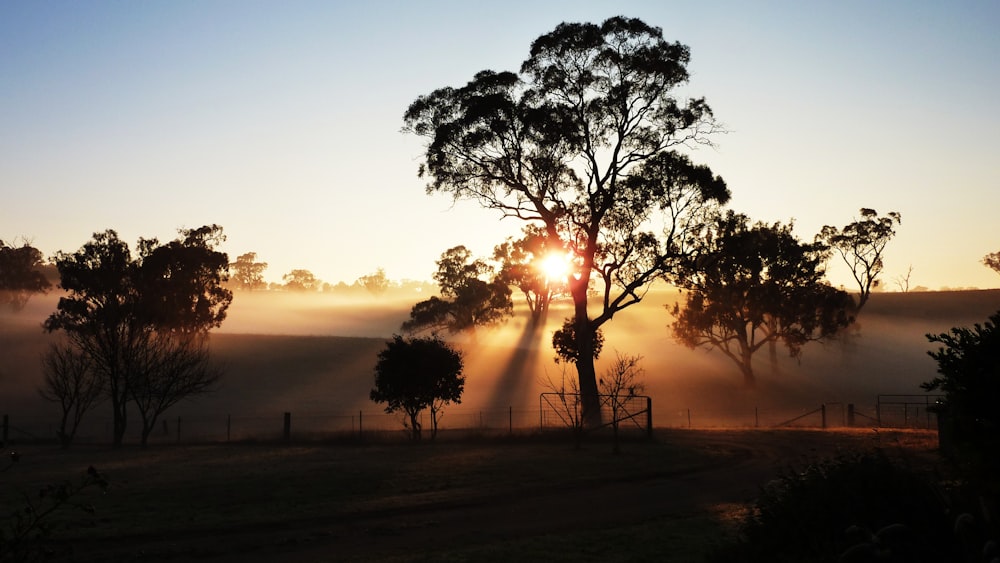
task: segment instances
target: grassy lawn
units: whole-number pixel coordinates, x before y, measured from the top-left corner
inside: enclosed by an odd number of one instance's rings
[[[342,445],[248,444],[156,447],[151,449],[82,447],[64,451],[48,445],[19,448],[21,459],[0,475],[0,501],[4,508],[17,506],[46,484],[78,479],[91,464],[111,481],[107,494],[91,488],[75,500],[95,505],[94,515],[64,507],[53,519],[52,539],[64,543],[128,537],[156,537],[278,525],[364,513],[403,513],[415,507],[480,502],[509,495],[530,495],[554,489],[688,472],[722,462],[734,452],[719,447],[678,445],[663,441],[624,444],[622,455],[611,454],[611,443],[591,443],[577,449],[571,444],[526,438],[522,440],[488,440],[409,444]],[[519,552],[534,560],[572,547],[585,560],[608,560],[621,542],[642,548],[675,544],[678,537],[693,545],[718,534],[719,524],[711,515],[702,514],[666,522],[652,522],[594,533],[542,535],[523,540],[436,553],[435,558],[453,555],[458,560],[507,560]]]

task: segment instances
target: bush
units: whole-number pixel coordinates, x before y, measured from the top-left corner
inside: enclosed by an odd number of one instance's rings
[[[815,462],[800,470],[790,469],[765,486],[740,528],[739,539],[713,556],[712,561],[772,562],[833,561],[948,561],[953,548],[951,527],[945,502],[937,487],[921,473],[892,461],[881,451],[840,455],[834,459]],[[848,552],[864,555],[859,559],[849,559]]]

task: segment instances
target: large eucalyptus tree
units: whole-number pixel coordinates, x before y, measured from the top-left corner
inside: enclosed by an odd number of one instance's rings
[[[620,311],[641,301],[653,281],[669,275],[677,259],[686,253],[705,223],[705,213],[730,198],[725,182],[705,166],[695,165],[681,151],[694,145],[710,143],[710,135],[719,129],[705,99],[679,100],[675,90],[688,80],[689,48],[664,40],[661,30],[636,19],[616,17],[600,23],[564,23],[534,41],[519,73],[481,71],[463,88],[444,87],[416,99],[404,114],[406,130],[426,139],[426,150],[419,174],[428,179],[427,192],[447,192],[457,199],[470,199],[501,214],[541,225],[550,237],[560,239],[572,255],[574,266],[566,278],[574,301],[573,330],[576,362],[585,415],[592,424],[600,420],[594,361],[594,343],[598,329]],[[588,299],[588,287],[593,278],[598,296],[592,304]]]

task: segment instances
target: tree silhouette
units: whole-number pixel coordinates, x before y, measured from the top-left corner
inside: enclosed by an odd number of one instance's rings
[[[806,342],[831,336],[852,322],[853,300],[846,292],[833,288],[822,281],[825,246],[800,243],[791,232],[791,225],[757,223],[751,226],[746,216],[729,212],[718,216],[713,234],[696,260],[683,264],[678,281],[687,292],[685,305],[676,304],[672,312],[676,319],[672,326],[675,339],[691,348],[702,346],[718,349],[739,366],[746,386],[753,387],[756,380],[752,362],[753,354],[768,343],[781,341],[793,356],[797,356]]]
[[[708,136],[717,129],[711,110],[702,98],[680,102],[672,92],[687,80],[688,47],[663,40],[661,30],[636,19],[613,17],[599,25],[564,23],[534,41],[520,73],[481,71],[463,88],[441,88],[414,101],[404,115],[406,130],[428,140],[420,174],[429,179],[428,192],[449,192],[457,199],[472,199],[484,207],[541,226],[552,240],[564,240],[575,267],[568,279],[573,302],[579,384],[589,424],[599,423],[599,400],[593,357],[595,330],[624,309],[641,301],[652,282],[665,277],[690,245],[705,212],[729,198],[728,188],[707,167],[695,165],[677,151],[691,144],[708,143]],[[587,290],[593,277],[601,283],[598,313],[590,315]]]
[[[62,447],[69,447],[73,441],[85,414],[98,405],[104,395],[104,381],[96,369],[93,360],[80,350],[66,343],[51,345],[43,357],[44,383],[39,389],[40,395],[47,400],[59,404],[62,412],[59,428],[57,433]]]
[[[267,285],[263,277],[263,272],[268,268],[268,263],[264,262],[257,262],[257,254],[253,252],[249,252],[238,256],[235,262],[229,264],[231,279],[237,289],[250,291],[255,290],[266,289]]]
[[[284,282],[284,289],[291,291],[303,292],[310,291],[318,291],[321,285],[321,281],[316,278],[311,271],[304,269],[295,269],[287,274],[283,275],[282,279]]]
[[[420,413],[425,409],[430,409],[432,425],[432,438],[436,436],[443,407],[451,402],[460,403],[464,387],[463,362],[461,354],[437,337],[420,337],[405,339],[399,335],[394,335],[392,341],[387,342],[386,348],[378,354],[378,361],[375,367],[375,386],[370,393],[371,400],[377,403],[386,403],[385,412],[390,413],[401,411],[406,415],[412,437],[418,441],[421,437]]]
[[[553,279],[546,268],[546,260],[564,260],[563,256],[565,252],[561,241],[551,239],[544,230],[536,225],[526,225],[523,230],[523,237],[518,239],[509,238],[503,243],[495,247],[493,259],[501,264],[499,276],[504,282],[521,290],[529,309],[533,324],[537,325],[546,315],[553,297],[567,288],[567,273]]]
[[[45,293],[51,285],[40,270],[43,258],[41,252],[26,242],[18,246],[11,246],[0,239],[0,306],[6,306],[16,312],[23,308],[34,293]]]
[[[952,328],[949,332],[926,336],[930,342],[942,344],[937,350],[927,352],[938,363],[938,376],[920,386],[927,391],[941,391],[945,394],[942,413],[948,421],[950,438],[954,441],[961,461],[972,478],[992,483],[987,487],[995,502],[1000,471],[1000,414],[995,406],[1000,400],[1000,310],[981,325],[977,323],[972,328],[962,327]]]
[[[983,264],[996,272],[1000,275],[1000,251],[991,253],[983,257],[982,262]]]
[[[378,296],[382,295],[389,289],[390,283],[383,268],[378,268],[374,273],[359,277],[356,283],[373,295]]]
[[[840,229],[830,226],[824,226],[817,238],[838,253],[851,270],[852,274],[858,285],[860,293],[857,309],[861,310],[869,298],[872,288],[879,285],[878,275],[883,271],[883,253],[886,245],[895,234],[894,224],[901,224],[901,214],[892,211],[880,218],[874,209],[863,208],[859,211],[862,218]]]
[[[496,324],[512,314],[511,290],[499,277],[493,277],[489,282],[481,278],[493,276],[493,269],[481,259],[474,259],[470,251],[464,246],[458,246],[445,251],[437,262],[438,270],[433,276],[440,289],[441,297],[434,296],[413,306],[409,319],[402,324],[402,330],[409,332],[430,331],[445,329],[452,333],[467,332],[474,335],[477,327]]]
[[[113,229],[94,234],[93,238],[75,253],[58,253],[56,263],[67,296],[60,299],[56,310],[44,323],[46,331],[64,331],[70,345],[93,362],[112,404],[114,446],[121,446],[127,425],[128,405],[135,401],[144,420],[150,416],[155,423],[155,412],[146,410],[151,401],[178,400],[204,389],[187,386],[171,387],[163,383],[148,385],[147,380],[164,372],[186,376],[170,370],[168,364],[189,353],[195,354],[185,360],[196,364],[201,356],[191,342],[199,342],[208,331],[221,325],[233,295],[222,287],[228,268],[228,257],[215,249],[224,238],[221,227],[213,225],[191,230],[180,230],[180,238],[162,245],[155,239],[139,239],[136,258]]]

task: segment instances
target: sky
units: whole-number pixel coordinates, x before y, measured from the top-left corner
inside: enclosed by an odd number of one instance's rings
[[[445,86],[463,86],[479,70],[516,70],[527,56],[531,41],[563,22],[599,22],[616,14],[640,18],[692,50],[684,96],[704,96],[728,131],[690,156],[723,176],[734,195],[728,207],[767,222],[794,220],[798,236],[809,241],[825,225],[843,226],[855,220],[861,207],[900,212],[903,220],[886,252],[883,280],[888,290],[912,267],[909,286],[1000,288],[1000,276],[980,263],[986,253],[1000,251],[1000,137],[1000,2],[984,1],[693,2],[689,1],[455,1],[289,2],[223,1],[69,2],[0,0],[0,240],[27,240],[47,255],[78,250],[96,232],[111,228],[133,244],[139,237],[173,239],[179,229],[219,223],[229,238],[222,247],[232,258],[249,251],[270,265],[264,277],[277,282],[292,269],[308,269],[325,282],[352,281],[381,267],[391,279],[429,279],[442,252],[461,243],[482,257],[523,225],[467,202],[454,203],[448,195],[427,195],[418,173],[423,140],[401,132],[403,111],[419,96]],[[853,286],[846,269],[833,262],[828,273],[834,285]]]

